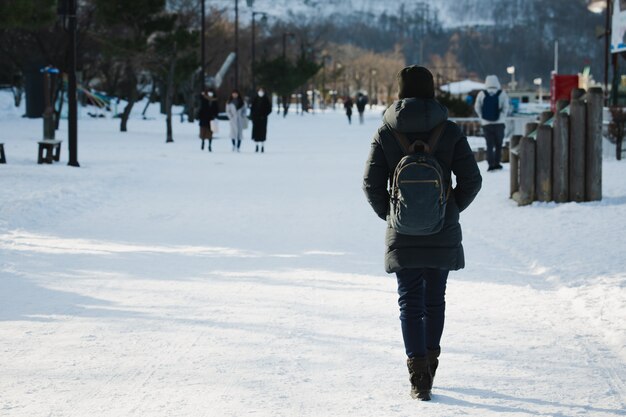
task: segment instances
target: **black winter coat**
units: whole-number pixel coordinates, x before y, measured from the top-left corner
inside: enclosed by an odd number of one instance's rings
[[[262,97],[256,95],[252,102],[250,116],[253,119],[267,118],[271,114],[272,110],[272,105],[270,99],[266,94]]]
[[[346,112],[347,115],[352,115],[354,103],[353,103],[352,99],[348,98],[344,103],[344,108]]]
[[[447,109],[435,100],[411,98],[397,101],[385,112],[383,125],[374,136],[364,175],[363,189],[370,204],[378,216],[386,220],[390,205],[390,196],[388,190],[388,184],[396,166],[404,155],[390,129],[392,128],[406,134],[411,142],[419,139],[427,141],[433,128],[443,122],[446,124],[434,154],[444,173],[445,179],[450,185],[453,172],[456,179],[456,185],[452,191],[446,209],[445,223],[441,232],[426,236],[413,236],[400,234],[388,225],[386,232],[386,243],[385,268],[388,274],[409,268],[429,268],[449,270],[457,270],[463,268],[465,264],[462,243],[462,233],[459,221],[459,213],[469,206],[481,188],[482,179],[472,151],[464,135],[456,124],[447,120]]]
[[[200,126],[206,127],[210,127],[210,122],[218,116],[219,112],[217,101],[217,99],[207,99],[201,96],[201,100],[200,109],[198,115],[199,122]]]
[[[368,103],[368,98],[365,96],[361,96],[357,99],[356,104],[356,106],[359,113],[363,113],[365,110],[366,106]]]
[[[267,138],[267,129],[268,117],[272,111],[272,104],[267,94],[262,97],[257,95],[252,101],[250,116],[252,120],[252,139],[257,142],[264,142]]]

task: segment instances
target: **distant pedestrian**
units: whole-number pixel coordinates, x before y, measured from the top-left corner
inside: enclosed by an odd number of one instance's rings
[[[349,123],[350,125],[351,123],[353,108],[354,104],[350,96],[345,97],[344,106]]]
[[[492,171],[502,169],[501,160],[502,147],[505,131],[506,118],[509,110],[509,98],[506,92],[502,90],[498,77],[495,75],[490,75],[486,77],[485,83],[486,89],[478,94],[474,107],[477,114],[480,117],[483,131],[485,137],[487,150],[488,171]]]
[[[202,142],[201,149],[204,150],[205,140],[208,140],[208,151],[212,153],[212,145],[213,133],[211,126],[212,121],[216,119],[219,113],[217,98],[215,96],[215,90],[211,88],[206,90],[201,93],[200,109],[198,115],[200,128],[200,132],[199,136]]]
[[[243,132],[245,124],[246,110],[245,103],[238,90],[233,90],[233,91],[226,107],[226,112],[230,122],[230,132],[232,144],[232,150],[239,152],[243,136]]]
[[[252,138],[256,143],[255,152],[264,152],[264,144],[266,140],[268,117],[272,112],[272,104],[269,98],[266,94],[263,88],[259,88],[252,102],[251,108],[252,130]]]
[[[357,109],[359,114],[359,120],[360,124],[364,124],[364,113],[366,106],[368,102],[368,98],[363,94],[359,92],[357,97],[356,104]]]
[[[374,136],[363,180],[363,187],[369,203],[380,218],[387,221],[385,265],[387,273],[396,273],[398,288],[401,326],[411,384],[411,397],[429,401],[436,370],[439,364],[440,343],[444,325],[446,284],[449,271],[462,269],[465,265],[459,214],[469,206],[481,188],[481,176],[471,148],[459,127],[448,119],[448,110],[434,99],[434,81],[431,72],[424,67],[412,66],[403,69],[398,75],[399,99],[385,111],[383,125]]]

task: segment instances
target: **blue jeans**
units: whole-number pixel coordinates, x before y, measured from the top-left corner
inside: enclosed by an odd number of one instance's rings
[[[487,152],[487,158],[489,167],[495,167],[500,165],[503,141],[505,130],[505,124],[492,124],[483,126],[483,132],[486,140]]]
[[[434,269],[405,269],[396,273],[397,276],[401,326],[407,358],[424,357],[428,350],[439,349],[444,325],[445,311],[445,293],[447,278],[450,271]]]

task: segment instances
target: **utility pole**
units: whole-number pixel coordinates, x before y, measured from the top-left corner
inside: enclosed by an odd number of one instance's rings
[[[252,15],[252,58],[251,67],[252,87],[253,91],[256,91],[255,63],[256,61],[256,35],[255,33],[256,29],[255,22],[255,18],[257,15],[261,15],[263,20],[267,19],[267,14],[264,12],[254,12],[253,10]]]
[[[604,91],[605,105],[607,106],[610,104],[609,95],[608,81],[609,77],[609,59],[611,38],[612,34],[611,21],[611,1],[607,0],[606,4],[605,31],[604,38],[605,36],[604,67]],[[615,79],[615,72],[614,77]]]
[[[201,87],[203,92],[205,87],[206,73],[205,39],[206,35],[206,21],[205,0],[200,0],[201,6]]]
[[[238,5],[239,1],[235,0],[235,55],[236,53],[235,60],[235,78],[234,83],[235,89],[238,89],[239,81],[239,10]]]
[[[77,93],[76,70],[76,49],[77,13],[77,0],[67,0],[68,8],[68,20],[69,44],[68,57],[69,55],[68,82],[68,134],[69,166],[79,167],[77,156]]]

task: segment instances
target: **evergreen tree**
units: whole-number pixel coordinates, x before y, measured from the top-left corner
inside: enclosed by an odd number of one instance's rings
[[[154,53],[150,67],[158,78],[164,81],[165,91],[161,93],[165,95],[166,131],[166,142],[173,142],[172,119],[172,109],[177,89],[193,75],[197,67],[198,59],[197,54],[199,43],[199,34],[197,30],[190,30],[177,14],[171,14],[168,30],[155,33],[150,45]]]
[[[38,29],[52,25],[57,17],[56,10],[57,0],[3,0],[0,4],[0,29],[29,29],[31,30]]]
[[[294,63],[283,57],[279,57],[272,60],[264,60],[260,62],[254,67],[260,84],[282,97],[283,104],[286,113],[288,108],[289,99],[292,93],[299,87],[303,85],[310,79],[317,74],[322,67],[322,65],[310,60],[303,54]]]
[[[103,28],[103,36],[101,40],[105,50],[105,54],[110,56],[116,65],[120,67],[120,81],[116,88],[120,90],[115,92],[119,97],[127,100],[127,104],[121,116],[120,131],[127,131],[127,122],[135,102],[141,97],[138,88],[140,80],[140,73],[145,70],[150,60],[150,54],[151,50],[148,46],[148,41],[153,34],[159,31],[171,30],[172,24],[171,17],[165,14],[166,0],[94,0],[97,7],[97,16]]]

